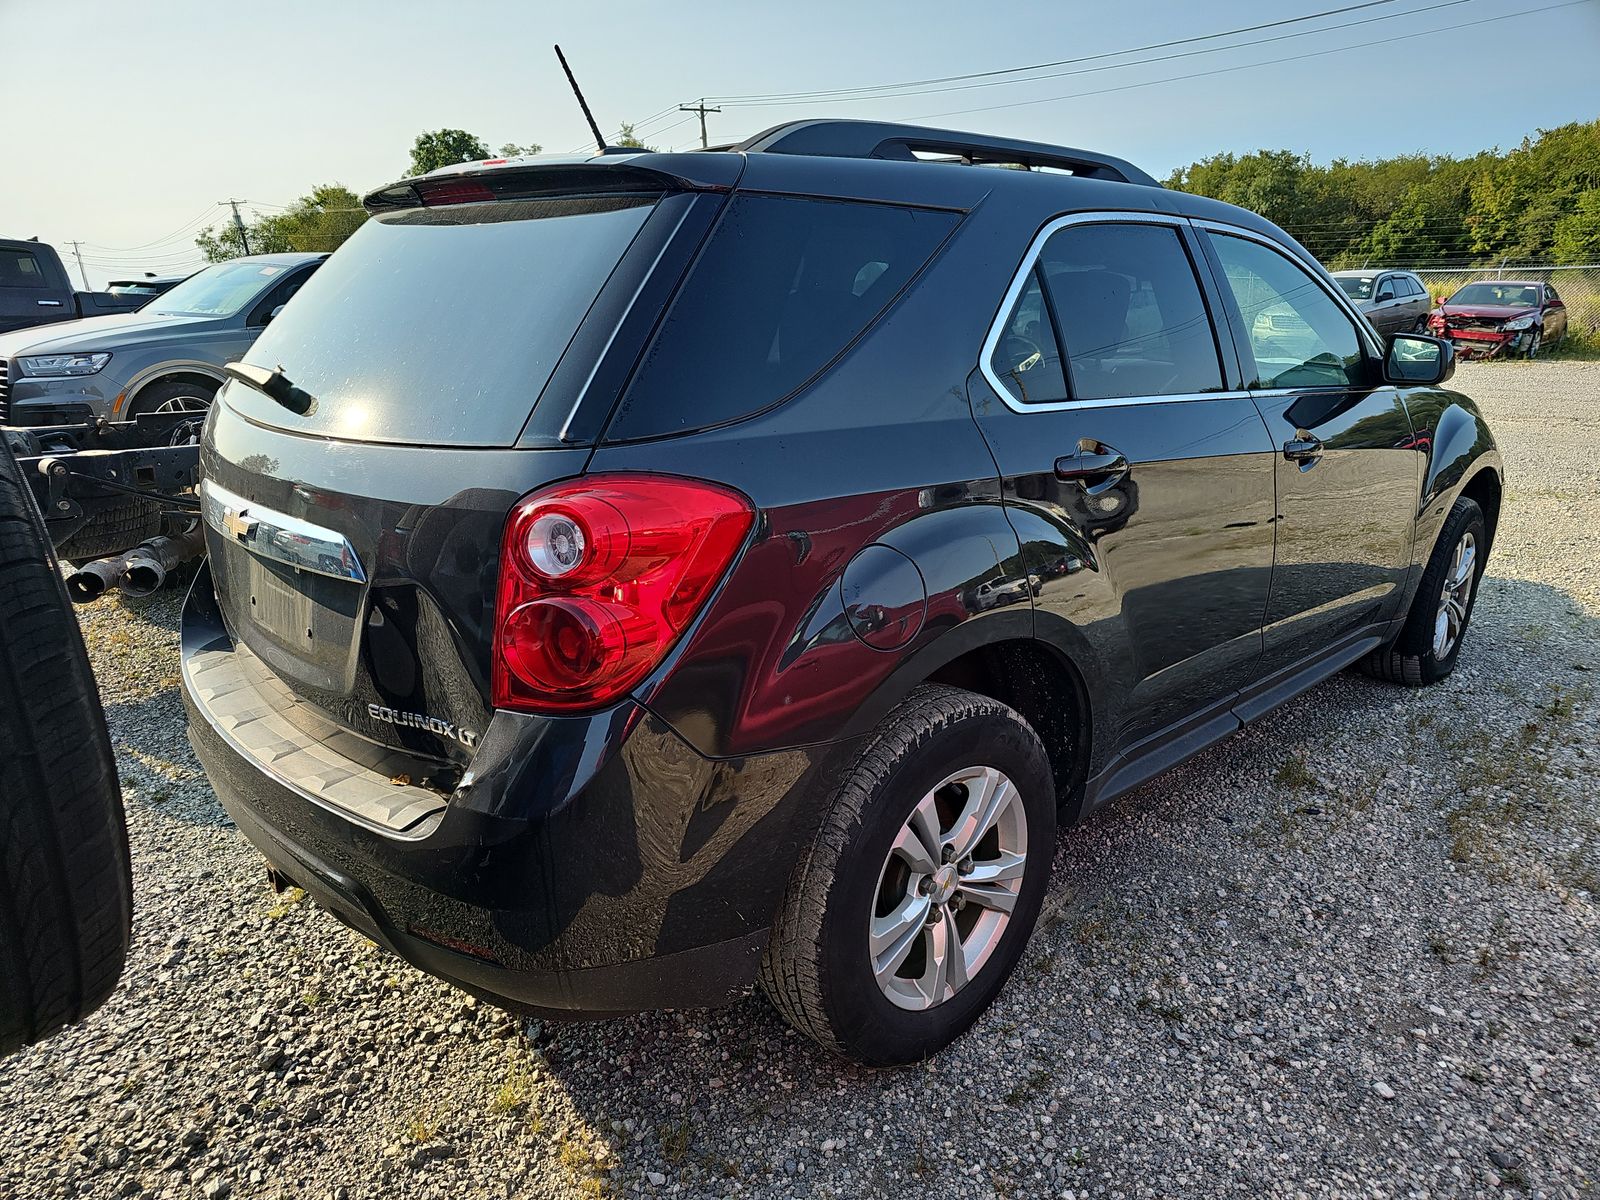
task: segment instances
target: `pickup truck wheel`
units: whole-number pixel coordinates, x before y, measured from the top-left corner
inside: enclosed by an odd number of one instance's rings
[[[209,408],[219,387],[215,382],[208,385],[178,380],[154,383],[144,388],[138,395],[129,410],[130,417],[151,413],[187,412],[203,412]]]
[[[886,718],[835,796],[815,841],[797,865],[762,963],[761,986],[790,1025],[843,1057],[873,1065],[898,1065],[927,1058],[960,1036],[998,994],[1024,948],[1043,901],[1054,851],[1056,801],[1048,757],[1035,732],[1018,713],[997,701],[955,688],[927,685],[918,688]]]
[[[1402,631],[1392,644],[1373,652],[1360,664],[1367,675],[1413,687],[1429,686],[1447,677],[1454,670],[1469,623],[1488,548],[1487,527],[1481,508],[1470,498],[1462,497],[1454,503],[1438,538]]]
[[[32,497],[8,448],[0,445],[0,763],[5,764],[0,804],[0,1056],[38,1040],[92,1013],[117,985],[128,950],[132,904],[129,850],[111,745],[82,638]]]

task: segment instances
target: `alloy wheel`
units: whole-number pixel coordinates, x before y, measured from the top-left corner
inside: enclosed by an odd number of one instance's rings
[[[921,798],[899,831],[880,872],[869,928],[869,963],[883,993],[896,1007],[912,1010],[929,1009],[959,992],[983,969],[1003,937],[1020,892],[1026,869],[1028,821],[1020,792],[1004,773],[992,767],[972,766],[953,773]]]
[[[203,413],[209,408],[210,400],[201,396],[180,395],[169,399],[158,405],[151,411],[155,413],[177,413],[184,412]]]
[[[1455,547],[1443,585],[1436,615],[1433,643],[1434,659],[1441,661],[1446,659],[1460,637],[1465,625],[1475,577],[1476,557],[1476,541],[1471,531],[1464,533]]]

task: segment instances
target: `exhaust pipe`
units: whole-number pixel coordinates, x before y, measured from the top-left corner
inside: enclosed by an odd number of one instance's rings
[[[197,525],[183,534],[158,536],[147,540],[131,551],[121,560],[117,583],[124,595],[137,598],[150,596],[162,587],[168,573],[180,565],[203,555],[205,551],[203,530]]]
[[[85,564],[66,578],[65,585],[70,599],[76,604],[88,604],[99,598],[112,586],[117,583],[124,572],[128,555],[124,553],[108,556]]]

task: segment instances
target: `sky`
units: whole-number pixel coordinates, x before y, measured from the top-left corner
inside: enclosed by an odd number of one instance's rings
[[[698,145],[698,123],[675,106],[707,96],[723,110],[708,117],[712,142],[735,140],[791,118],[830,116],[901,120],[1092,148],[1131,160],[1156,176],[1213,153],[1289,148],[1320,161],[1512,147],[1537,129],[1600,118],[1600,0],[1385,0],[1311,21],[1121,56],[1112,53],[1345,7],[1357,0],[1292,0],[1287,4],[1166,0],[869,3],[829,0],[774,5],[703,0],[693,5],[412,0],[0,0],[0,44],[10,48],[0,86],[0,236],[37,237],[58,247],[75,271],[67,241],[80,241],[91,285],[146,270],[176,273],[200,264],[193,233],[228,214],[217,202],[239,197],[245,217],[277,210],[321,183],[340,182],[359,194],[405,175],[411,141],[424,129],[465,128],[490,144],[537,142],[556,154],[586,148],[590,137],[550,47],[560,41],[606,133],[631,120],[649,144],[682,150]],[[833,104],[820,97],[753,105],[732,98],[871,87],[1070,59],[1055,78],[993,86],[993,78]]]

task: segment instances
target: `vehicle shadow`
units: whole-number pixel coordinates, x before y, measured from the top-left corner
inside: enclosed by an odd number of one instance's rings
[[[1554,686],[1579,694],[1600,669],[1600,621],[1557,587],[1492,575],[1485,581],[1457,673],[1445,685],[1412,691],[1347,671],[1060,835],[1047,911],[1006,990],[963,1039],[928,1063],[892,1071],[844,1065],[789,1029],[758,993],[724,1010],[650,1014],[589,1024],[531,1023],[528,1052],[585,1125],[620,1148],[613,1184],[628,1195],[657,1173],[700,1195],[737,1176],[746,1189],[794,1194],[873,1194],[941,1179],[957,1191],[994,1186],[1029,1195],[1109,1182],[1140,1191],[1141,1159],[1123,1140],[1165,1141],[1267,1191],[1291,1177],[1315,1179],[1325,1155],[1364,1154],[1398,1136],[1403,1116],[1371,1103],[1372,1062],[1394,1053],[1371,1030],[1415,1025],[1417,979],[1447,995],[1462,985],[1429,942],[1429,898],[1463,891],[1445,821],[1425,815],[1422,831],[1404,829],[1398,812],[1445,813],[1460,797],[1454,778],[1435,769],[1452,761],[1454,741],[1525,737],[1520,711],[1545,712]],[[1318,1061],[1318,1130],[1299,1139],[1286,1164],[1263,1152],[1248,1124],[1214,1145],[1184,1128],[1184,1100],[1227,1086],[1296,1092],[1298,1061]],[[1301,982],[1309,970],[1333,970],[1357,980],[1359,1010],[1335,1013]],[[1382,954],[1370,939],[1376,897],[1407,897],[1383,913]],[[1313,914],[1303,920],[1277,916],[1280,903]],[[1309,764],[1305,781],[1283,766],[1290,758]],[[1221,998],[1195,1003],[1194,980]],[[1489,907],[1469,900],[1462,921]],[[952,1157],[952,1120],[963,1126]]]

